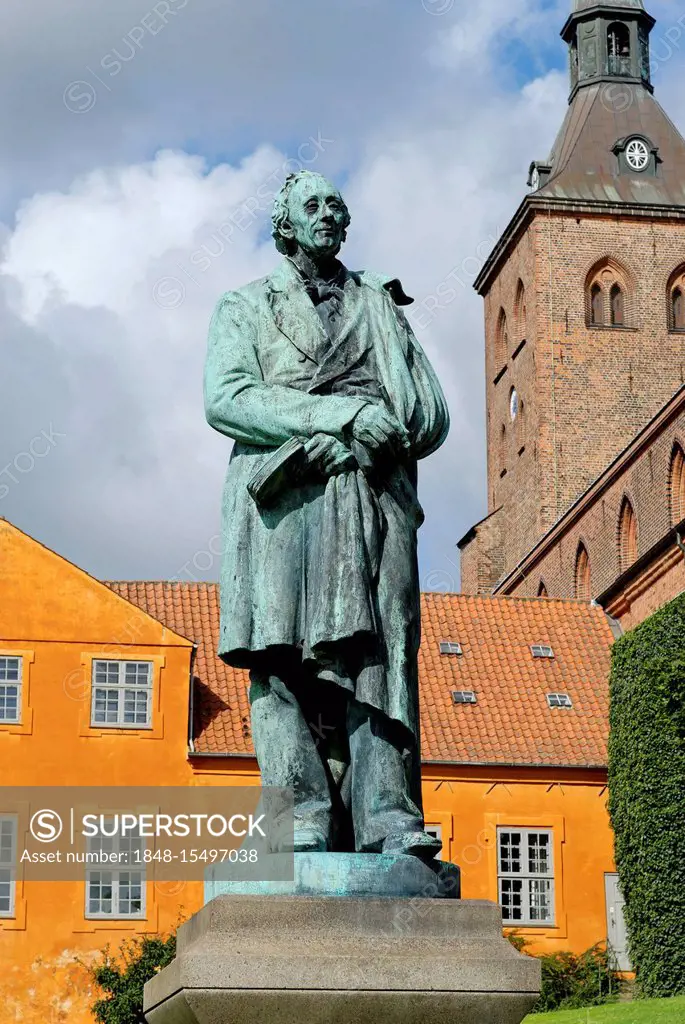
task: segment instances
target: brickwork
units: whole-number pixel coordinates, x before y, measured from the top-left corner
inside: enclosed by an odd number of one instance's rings
[[[536,448],[538,402],[534,400],[535,380],[535,344],[539,303],[534,232],[530,226],[522,235],[485,297],[485,350],[486,376],[488,517],[471,532],[469,539],[461,544],[461,590],[468,594],[488,594],[509,565],[512,547],[518,549],[518,538],[539,536],[544,527],[539,502],[539,463]],[[516,422],[511,418],[511,397],[513,388],[517,392],[519,407]],[[500,327],[502,310],[506,316],[507,338],[503,340]],[[517,480],[529,481],[524,490],[517,489]],[[512,500],[516,489],[519,493],[517,500]]]
[[[536,596],[543,581],[550,597],[575,597],[576,560],[581,543],[586,549],[589,557],[592,598],[602,597],[603,606],[627,628],[631,628],[685,589],[685,555],[678,546],[674,528],[682,510],[678,507],[673,514],[671,506],[671,478],[674,450],[678,444],[685,451],[685,390],[679,390],[663,411],[601,476],[570,512],[526,558],[517,573],[504,583],[501,592],[521,596]],[[622,573],[619,558],[619,532],[621,512],[626,496],[630,501],[637,520],[637,562]]]
[[[507,569],[517,538],[540,536],[543,526],[539,499],[540,483],[536,441],[539,431],[539,402],[536,397],[536,343],[540,302],[536,270],[535,231],[533,226],[524,232],[485,298],[487,446],[488,458],[488,512],[502,507],[506,521],[506,533],[501,560],[503,572]],[[498,325],[502,309],[506,316],[508,330],[505,347],[498,338]],[[522,284],[525,291],[525,318],[517,313],[517,299]],[[518,412],[513,420],[511,399],[513,390],[517,394]]]
[[[656,559],[646,570],[638,575],[631,585],[627,585],[606,607],[607,612],[619,621],[624,630],[629,630],[643,621],[672,599],[685,591],[685,558],[678,547],[671,547],[668,552]]]
[[[504,571],[502,538],[501,533],[503,518],[502,510],[497,510],[474,528],[468,539],[460,542],[461,558],[461,590],[464,595],[485,595],[491,593]]]
[[[553,210],[535,213],[485,293],[488,480],[488,511],[503,507],[500,562],[506,575],[535,543],[659,410],[685,379],[685,333],[669,331],[667,288],[674,271],[683,262],[683,220],[624,216],[573,215]],[[595,268],[605,260],[614,270],[626,292],[624,327],[588,327],[587,289]],[[482,556],[479,530],[463,552],[466,585],[471,589],[478,574],[466,564]],[[515,310],[518,281],[525,283],[527,323],[518,327]],[[499,327],[502,309],[507,316],[508,352],[503,355]],[[523,413],[518,422],[511,420],[511,390],[515,387]]]

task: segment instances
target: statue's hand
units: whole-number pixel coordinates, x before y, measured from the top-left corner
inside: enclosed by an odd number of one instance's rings
[[[352,424],[352,433],[354,438],[372,452],[384,449],[390,449],[399,452],[410,449],[410,441],[408,431],[384,406],[373,404],[367,404],[359,411]]]
[[[308,465],[328,476],[333,476],[344,472],[353,470],[357,468],[357,462],[351,451],[341,442],[333,436],[323,433],[316,433],[305,445]]]

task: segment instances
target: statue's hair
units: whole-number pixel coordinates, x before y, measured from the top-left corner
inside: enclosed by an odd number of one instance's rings
[[[290,192],[297,183],[307,177],[323,177],[314,172],[307,170],[302,170],[296,173],[289,174],[277,195],[274,202],[272,217],[272,234],[277,250],[284,255],[291,254],[294,250],[295,246],[292,239],[286,238],[281,231],[282,224],[288,220],[288,207]],[[346,236],[346,230],[351,221],[349,211],[343,199],[344,219],[344,228],[343,241]]]

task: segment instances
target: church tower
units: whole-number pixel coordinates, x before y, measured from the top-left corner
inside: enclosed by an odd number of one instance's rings
[[[570,104],[549,158],[530,163],[529,190],[475,283],[485,305],[488,515],[461,539],[463,591],[488,594],[575,501],[685,380],[685,141],[653,96],[648,38],[655,23],[640,0],[577,0],[561,34],[570,51]]]

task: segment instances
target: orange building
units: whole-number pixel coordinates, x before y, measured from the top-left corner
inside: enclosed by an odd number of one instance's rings
[[[143,780],[152,785],[185,785],[193,780],[187,764],[188,692],[193,652],[191,642],[4,521],[0,520],[0,773],[3,786],[134,786]],[[94,883],[89,893],[84,883],[25,881],[13,862],[19,843],[16,818],[0,813],[0,998],[4,1019],[32,1024],[81,1023],[91,1020],[86,1009],[92,1000],[86,972],[75,961],[136,933],[166,931],[178,921],[179,891],[131,881],[126,915],[117,913],[117,901],[124,903],[124,894],[115,892],[111,906],[101,899]],[[143,727],[131,725],[119,679],[108,678],[108,709],[104,714],[90,684],[103,666],[136,666],[136,718],[145,720]],[[201,884],[192,892],[182,893],[184,903],[201,901]]]
[[[443,839],[443,857],[462,865],[464,897],[500,900],[506,923],[525,935],[534,950],[582,950],[607,937],[607,893],[614,882],[612,839],[606,809],[607,679],[613,632],[603,610],[575,601],[425,595],[421,663],[424,798],[427,822]],[[181,786],[256,785],[260,781],[251,743],[245,675],[222,664],[215,656],[219,624],[218,589],[215,584],[151,583],[101,583],[0,519],[0,772],[4,785]],[[0,814],[0,998],[10,1018],[29,1024],[87,1024],[93,996],[85,969],[76,963],[134,934],[164,932],[176,924],[181,906],[188,915],[203,903],[202,883],[155,885],[141,877],[78,882],[27,882],[13,861],[21,839],[9,815]]]

